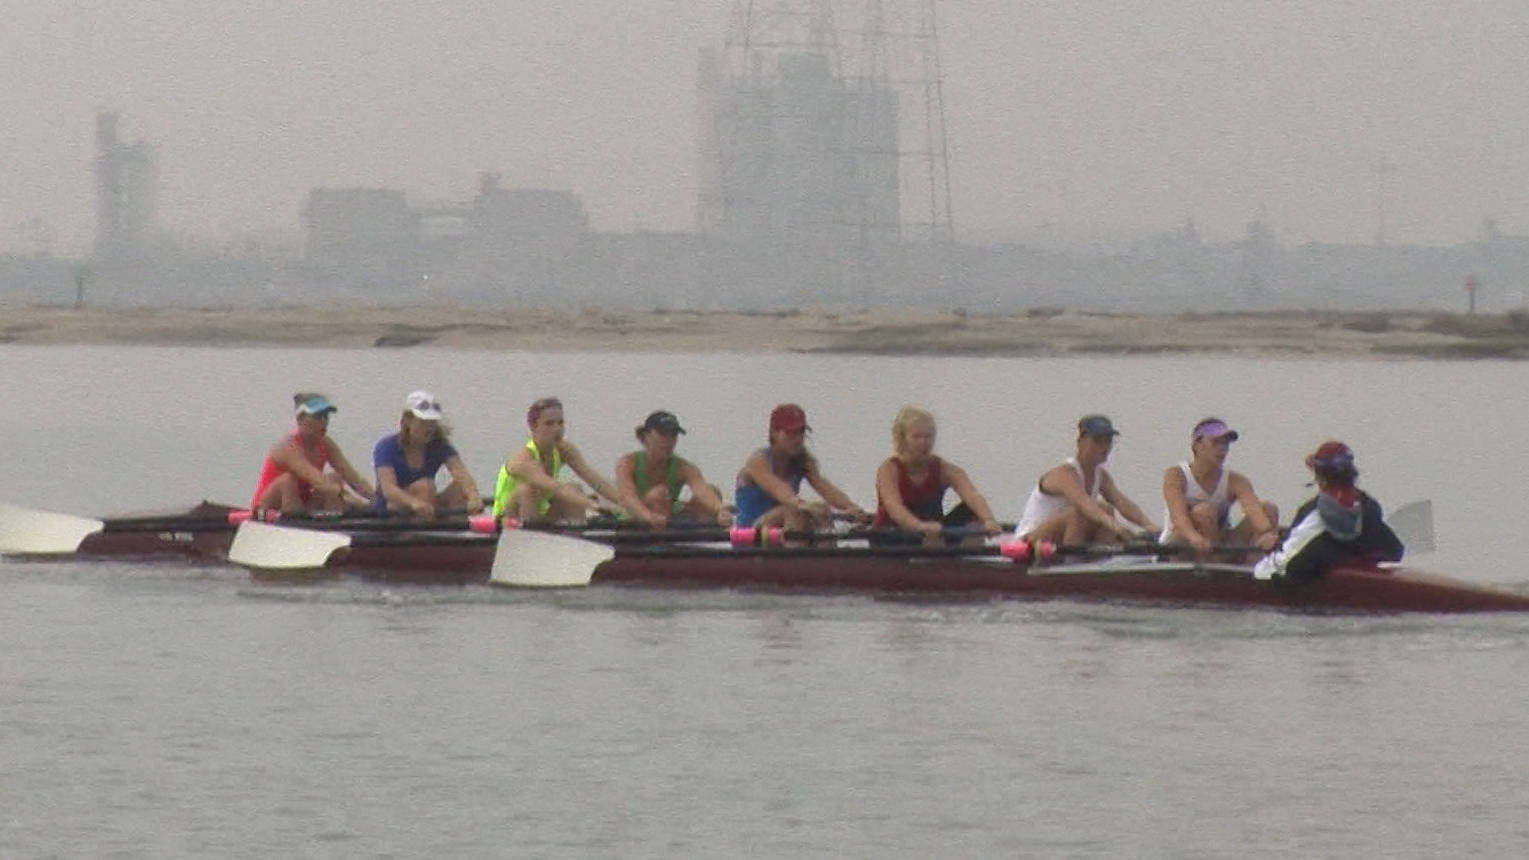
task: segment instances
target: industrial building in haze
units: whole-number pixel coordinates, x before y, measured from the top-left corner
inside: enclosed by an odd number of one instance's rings
[[[94,256],[99,259],[114,259],[147,251],[156,226],[158,177],[155,151],[151,145],[141,141],[129,143],[119,139],[119,115],[115,112],[101,112],[96,119],[95,188],[96,192],[96,228]]]
[[[1375,245],[1283,244],[1261,213],[1243,227],[1217,224],[1219,239],[1205,239],[1192,223],[1127,243],[1083,247],[1049,240],[977,242],[955,230],[934,0],[736,0],[721,44],[700,50],[697,68],[695,226],[680,232],[592,230],[581,197],[569,189],[510,187],[488,170],[458,198],[425,201],[397,188],[319,186],[294,203],[302,238],[274,246],[251,240],[213,248],[164,236],[157,226],[158,165],[152,144],[121,139],[119,114],[105,111],[95,119],[96,238],[90,261],[63,261],[50,256],[43,226],[28,227],[39,253],[0,258],[0,301],[153,306],[253,306],[308,303],[425,304],[645,310],[940,309],[979,313],[1071,310],[1163,313],[1230,310],[1463,308],[1466,294],[1484,310],[1524,307],[1529,279],[1529,238],[1502,235],[1489,221],[1477,242],[1442,248],[1389,244],[1380,230]]]

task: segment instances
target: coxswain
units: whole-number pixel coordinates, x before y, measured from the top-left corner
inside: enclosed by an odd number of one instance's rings
[[[1355,485],[1358,474],[1352,450],[1341,441],[1327,441],[1306,457],[1306,465],[1313,473],[1317,493],[1297,510],[1288,533],[1278,547],[1255,565],[1254,574],[1259,579],[1285,577],[1293,581],[1307,581],[1320,578],[1333,568],[1351,562],[1370,564],[1401,561],[1404,553],[1403,543],[1385,521],[1380,503]]]

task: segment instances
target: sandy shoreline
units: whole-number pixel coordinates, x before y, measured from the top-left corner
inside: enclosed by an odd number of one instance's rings
[[[962,355],[1091,355],[1204,353],[1395,358],[1529,358],[1529,316],[1404,312],[1336,313],[1301,312],[1160,316],[1054,313],[995,316],[926,312],[841,314],[812,311],[778,313],[486,310],[430,306],[413,308],[313,307],[265,309],[75,309],[52,307],[0,307],[0,343],[273,346],[318,346],[355,349],[425,346],[471,350],[699,352],[715,351]]]

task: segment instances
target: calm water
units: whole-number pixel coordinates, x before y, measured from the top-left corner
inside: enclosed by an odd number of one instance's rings
[[[617,857],[737,856],[1344,857],[1522,856],[1529,845],[1529,754],[1521,741],[1529,731],[1529,618],[1328,618],[1057,603],[912,603],[890,600],[605,589],[530,595],[479,588],[414,590],[345,582],[302,588],[258,586],[227,567],[0,562],[0,856]],[[1103,409],[1125,430],[1113,463],[1117,480],[1155,515],[1161,468],[1185,455],[1187,427],[1204,414],[1221,414],[1242,431],[1233,462],[1288,511],[1306,493],[1300,456],[1322,437],[1340,436],[1357,448],[1365,485],[1390,505],[1433,498],[1441,551],[1421,562],[1468,578],[1526,587],[1529,543],[1514,513],[1525,473],[1523,365],[1182,359],[1090,360],[855,359],[794,356],[542,356],[435,351],[382,352],[0,347],[1,499],[50,509],[94,514],[246,497],[262,451],[287,425],[290,392],[316,386],[341,404],[331,431],[358,463],[396,420],[403,393],[428,386],[445,402],[467,462],[485,485],[506,448],[519,442],[524,404],[547,392],[565,397],[574,436],[594,462],[607,466],[631,442],[631,429],[650,408],[674,408],[690,431],[681,448],[723,485],[761,435],[769,407],[786,398],[806,405],[826,472],[866,505],[893,411],[909,399],[937,411],[942,453],[967,467],[1004,517],[1012,518],[1036,473],[1069,451],[1076,415]]]

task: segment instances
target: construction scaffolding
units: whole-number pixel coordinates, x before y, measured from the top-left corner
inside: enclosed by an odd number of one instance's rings
[[[909,240],[951,242],[954,236],[934,0],[776,0],[737,0],[722,50],[702,50],[698,76],[700,169],[697,220],[701,232],[739,240],[876,244]]]

